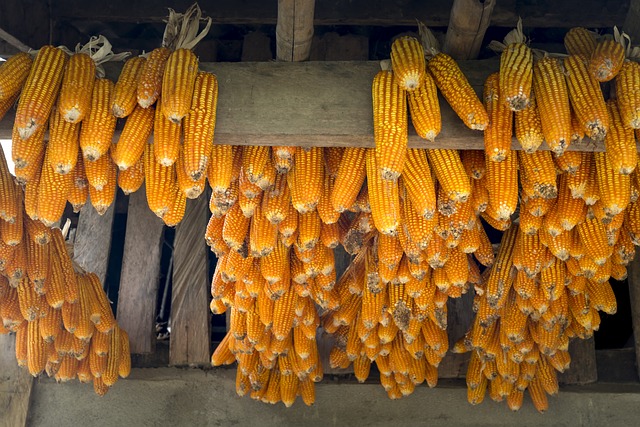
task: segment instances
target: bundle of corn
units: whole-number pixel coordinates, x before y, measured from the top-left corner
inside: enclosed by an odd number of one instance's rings
[[[16,358],[20,366],[25,366],[34,377],[44,373],[62,383],[77,378],[82,382],[93,382],[95,392],[101,395],[105,394],[118,378],[128,376],[130,369],[129,341],[126,332],[118,327],[112,312],[109,301],[97,276],[92,273],[86,273],[73,264],[62,230],[56,228],[50,229],[41,222],[31,219],[24,211],[24,193],[8,175],[4,157],[0,151],[0,176],[3,183],[10,182],[14,187],[12,201],[2,200],[3,212],[16,211],[14,218],[4,215],[0,222],[0,333],[16,332]]]
[[[519,223],[504,234],[494,267],[485,273],[483,282],[476,286],[475,308],[476,316],[472,328],[454,348],[456,352],[473,351],[467,374],[468,396],[470,403],[476,404],[482,401],[488,387],[490,397],[497,401],[505,399],[512,410],[520,409],[525,389],[529,391],[535,406],[541,413],[548,408],[547,394],[555,394],[558,390],[556,372],[567,369],[570,361],[568,346],[570,339],[591,337],[600,324],[599,310],[612,315],[616,310],[616,303],[609,279],[623,280],[626,276],[626,266],[634,257],[638,224],[636,220],[637,184],[613,167],[609,153],[579,153],[580,161],[574,171],[560,173],[556,184],[553,168],[544,174],[534,174],[527,157],[538,154],[521,153],[524,168]]]
[[[350,149],[297,148],[288,172],[278,166],[282,159],[291,157],[289,151],[266,147],[233,147],[215,146],[218,173],[210,180],[213,190],[210,205],[212,214],[205,237],[208,244],[219,257],[211,287],[212,299],[211,308],[216,315],[231,309],[230,331],[212,356],[212,365],[238,362],[237,393],[242,396],[250,391],[252,398],[271,403],[281,402],[290,407],[299,393],[308,406],[315,401],[313,383],[322,379],[322,367],[319,360],[316,339],[319,316],[316,305],[323,310],[334,310],[337,306],[339,298],[334,288],[336,276],[333,248],[339,244],[341,214],[331,205],[332,191],[340,169],[352,173],[347,166],[341,167],[342,161],[349,161],[354,167],[357,160],[345,154]],[[337,200],[356,199],[348,195],[336,195]],[[359,167],[363,172],[364,162],[360,159]]]

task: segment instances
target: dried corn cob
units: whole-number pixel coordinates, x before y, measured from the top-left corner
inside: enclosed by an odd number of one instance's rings
[[[70,58],[64,73],[58,103],[58,111],[65,121],[72,123],[77,123],[83,120],[88,113],[91,103],[91,98],[96,72],[96,65],[93,59],[87,53],[76,53]]]
[[[161,92],[163,76],[166,63],[171,52],[171,50],[164,46],[155,49],[150,52],[142,67],[141,73],[139,78],[136,92],[138,104],[143,108],[147,108],[154,104],[159,97]]]
[[[408,100],[411,119],[417,134],[421,137],[430,141],[434,141],[435,137],[441,132],[441,122],[440,107],[437,94],[437,87],[430,73],[425,72],[419,87],[415,90],[407,93]]]
[[[640,64],[634,61],[626,60],[623,64],[621,69],[615,80],[616,98],[617,103],[620,113],[623,125],[629,127],[636,129],[640,128],[640,94],[637,89],[640,85]]]
[[[162,112],[161,108],[156,108],[153,128],[154,150],[154,156],[157,162],[165,166],[171,166],[177,159],[179,154],[181,142],[182,126],[181,122],[177,124],[167,119]]]
[[[74,123],[65,120],[63,116],[54,110],[50,119],[49,143],[47,148],[49,164],[48,166],[54,169],[58,174],[67,174],[75,167],[78,159],[79,147],[79,134],[80,126]]]
[[[638,161],[636,144],[634,135],[632,129],[628,127],[623,123],[620,112],[615,101],[609,100],[606,104],[610,122],[609,131],[604,139],[606,151],[612,166],[613,170],[621,174],[628,175],[632,173],[636,166]]]
[[[134,110],[137,104],[137,87],[146,58],[140,56],[129,59],[125,62],[114,88],[111,100],[111,111],[114,117],[123,118],[129,116]]]
[[[530,102],[529,106],[515,113],[515,135],[523,150],[528,153],[535,152],[542,143],[544,138],[539,110],[535,99],[534,92],[531,92]]]
[[[391,63],[393,71],[397,84],[405,90],[412,91],[421,87],[423,76],[425,73],[425,62],[423,49],[419,41],[415,37],[406,36],[398,38],[394,41],[391,47]]]
[[[191,104],[197,73],[198,75],[198,60],[194,53],[187,49],[182,48],[174,51],[169,55],[165,67],[162,84],[162,111],[165,116],[174,123],[178,123],[188,114]]]
[[[379,231],[384,234],[396,234],[400,219],[400,202],[398,192],[398,180],[392,181],[383,179],[379,171],[375,150],[368,149],[366,155],[367,181],[369,190],[371,207],[374,224]]]
[[[15,96],[18,95],[23,88],[31,69],[33,61],[30,55],[23,52],[17,54],[12,56],[0,66],[0,103],[13,99],[15,100]]]
[[[598,82],[605,82],[614,78],[619,72],[625,59],[625,49],[622,43],[622,37],[627,35],[624,33],[620,34],[616,27],[614,27],[614,38],[603,37],[598,42],[589,60],[589,72]]]
[[[114,90],[114,84],[108,79],[96,79],[93,88],[91,100],[91,107],[88,115],[83,121],[80,133],[80,147],[86,160],[92,161],[96,161],[109,150],[112,143],[113,136],[115,129],[117,118],[111,114],[111,101]]]
[[[443,188],[448,198],[454,201],[461,202],[467,201],[471,192],[471,187],[470,182],[460,159],[459,153],[455,150],[435,149],[426,151],[431,166],[439,183]]]
[[[499,91],[499,87],[500,77],[498,73],[493,73],[486,79],[483,92],[484,104],[490,119],[490,121],[484,132],[484,139],[485,151],[487,159],[498,162],[505,160],[510,151],[511,145],[513,121],[513,114],[509,107],[502,100],[502,96]]]
[[[154,120],[154,110],[152,107],[145,109],[135,104],[133,111],[128,116],[124,128],[116,146],[115,152],[112,153],[114,162],[120,170],[125,170],[135,165],[142,156],[144,152],[147,141],[152,132]]]
[[[588,58],[590,58],[593,52],[595,51],[597,43],[596,38],[597,34],[594,32],[581,27],[574,27],[567,32],[564,38],[564,44],[568,54],[571,55],[582,55]]]

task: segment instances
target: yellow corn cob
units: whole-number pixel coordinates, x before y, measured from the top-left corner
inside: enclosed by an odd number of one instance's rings
[[[528,153],[531,153],[537,150],[542,143],[544,138],[539,110],[535,99],[534,92],[531,92],[530,102],[529,106],[515,113],[515,135],[523,150]]]
[[[110,334],[110,345],[109,352],[107,356],[107,361],[106,368],[101,377],[106,386],[112,386],[117,380],[121,357],[122,344],[121,343],[121,333],[119,327],[115,327]]]
[[[428,219],[432,218],[434,214],[436,201],[434,184],[425,150],[415,149],[407,149],[407,160],[405,165],[403,181],[408,195],[417,213]],[[433,157],[437,157],[436,153]]]
[[[427,67],[431,73],[437,86],[451,107],[462,120],[469,129],[479,130],[483,130],[489,125],[489,117],[482,103],[453,58],[446,54],[442,53],[437,53],[428,60]]]
[[[640,87],[640,64],[634,61],[625,60],[621,69],[615,80],[616,95],[616,99],[623,125],[629,127],[636,129],[640,128],[640,94],[636,88]]]
[[[405,36],[396,39],[391,46],[391,63],[396,83],[405,90],[412,91],[421,87],[423,75],[425,74],[425,62],[423,49],[419,41],[415,37]]]
[[[324,176],[324,186],[317,207],[317,211],[324,225],[325,224],[335,224],[338,220],[341,213],[334,209],[331,203],[330,198],[334,188],[335,188],[335,178],[330,176],[327,172]]]
[[[164,166],[170,166],[177,160],[180,148],[180,140],[182,129],[182,124],[173,122],[167,119],[162,112],[161,108],[156,108],[153,128],[154,150],[154,154],[155,160]]]
[[[126,196],[138,190],[144,182],[145,177],[144,164],[144,158],[142,157],[131,167],[124,171],[119,171],[117,179],[118,185]]]
[[[633,130],[623,123],[619,109],[614,100],[609,100],[606,104],[610,122],[609,131],[604,140],[606,151],[614,171],[626,175],[631,174],[635,168],[638,162],[636,144]]]
[[[93,91],[91,97],[91,107],[88,115],[83,121],[80,133],[80,146],[85,158],[90,161],[95,161],[107,152],[112,143],[113,136],[115,129],[117,118],[111,114],[111,101],[114,91],[114,84],[108,79],[96,79],[93,86]]]
[[[602,141],[605,137],[609,128],[609,118],[601,89],[598,82],[589,72],[587,65],[587,58],[580,56],[569,56],[564,61],[564,66],[568,74],[566,80],[572,107],[587,136],[597,141]]]
[[[437,94],[437,88],[433,79],[430,73],[425,72],[417,89],[407,93],[410,113],[412,122],[417,134],[422,138],[426,139],[433,142],[435,138],[441,131],[441,122],[440,107]]]
[[[511,31],[505,38],[506,47],[502,52],[500,60],[500,76],[499,91],[502,102],[507,104],[512,111],[519,111],[527,108],[530,102],[530,96],[532,84],[532,78],[533,56],[531,50],[526,43],[526,39],[522,32],[521,21],[519,21],[517,28]]]
[[[16,175],[23,181],[27,182],[34,176],[34,169],[42,157],[46,147],[44,139],[46,128],[46,121],[27,138],[25,139],[20,138],[18,127],[14,126],[12,133],[12,158],[15,165]]]
[[[470,182],[460,159],[458,151],[454,150],[439,149],[427,150],[427,155],[431,166],[439,183],[443,188],[449,199],[459,202],[463,202],[467,201],[471,191],[471,187]]]
[[[77,123],[83,120],[88,113],[91,103],[91,96],[94,84],[96,69],[96,64],[90,56],[84,53],[76,53],[70,58],[63,76],[58,103],[58,111],[65,121],[72,123]]]
[[[395,180],[402,173],[408,140],[407,109],[404,91],[397,84],[391,71],[382,71],[376,73],[372,85],[374,133],[376,160],[378,167],[383,179],[388,180]]]
[[[577,231],[581,241],[583,243],[586,255],[594,261],[598,265],[603,265],[612,253],[613,249],[607,242],[606,232],[602,223],[595,218],[589,218],[587,217],[584,222],[578,224]]]
[[[191,50],[182,48],[174,51],[169,55],[165,67],[162,83],[162,110],[167,118],[175,123],[179,123],[188,113],[190,108],[197,74],[198,74],[198,60],[195,54]]]
[[[19,193],[13,177],[9,171],[3,152],[0,149],[0,218],[5,221],[10,222],[14,222],[21,209],[20,205],[17,202]]]
[[[47,358],[46,347],[46,343],[41,338],[39,332],[39,322],[37,318],[27,324],[27,338],[28,342],[27,349],[27,361],[29,373],[34,377],[39,375],[45,368]]]
[[[282,342],[290,333],[295,315],[293,308],[295,305],[298,298],[297,294],[291,289],[286,292],[274,303],[273,322],[272,331],[275,339]]]
[[[336,211],[343,212],[353,205],[364,182],[366,175],[365,163],[366,155],[366,148],[353,147],[345,149],[340,161],[332,191],[330,195],[331,200],[331,204]]]
[[[398,182],[383,179],[379,171],[376,154],[375,150],[368,149],[366,155],[367,180],[369,191],[371,195],[370,199],[373,221],[378,231],[384,234],[396,234],[400,219],[400,203],[398,191]]]
[[[485,153],[488,159],[499,162],[504,160],[510,152],[512,133],[512,128],[513,114],[508,105],[503,102],[499,90],[500,77],[498,73],[493,73],[486,79],[483,92],[484,104],[490,119],[489,123],[484,132]]]
[[[23,88],[31,69],[33,62],[29,54],[22,52],[12,56],[4,62],[0,68],[0,103],[14,98]]]
[[[567,32],[564,38],[564,44],[568,54],[571,55],[583,55],[589,59],[594,51],[595,51],[597,43],[596,38],[597,34],[594,32],[581,27],[574,27]]]
[[[515,210],[518,202],[518,160],[516,155],[508,155],[505,161],[499,162],[487,161],[486,178],[486,184],[489,194],[489,204],[487,212],[492,208],[495,210],[496,220],[507,220]]]
[[[14,125],[17,129],[20,138],[24,140],[30,137],[40,127],[45,125],[59,91],[68,56],[65,52],[52,46],[43,46],[36,56],[22,91],[16,113]]]
[[[136,92],[138,104],[143,108],[147,108],[154,104],[161,93],[163,76],[167,60],[172,51],[166,47],[161,47],[153,50],[148,55],[147,60],[143,63],[138,82]]]
[[[115,117],[122,118],[129,116],[134,110],[137,104],[137,89],[143,67],[146,60],[144,57],[139,56],[128,59],[123,66],[120,75],[113,91],[110,107],[112,113]]]
[[[323,149],[319,147],[313,147],[309,149],[305,149],[298,147],[295,157],[295,163],[291,171],[287,174],[287,178],[291,195],[291,202],[294,208],[300,213],[305,213],[315,209],[319,201],[322,192],[324,175]]]
[[[277,241],[277,228],[270,223],[265,217],[260,206],[258,206],[255,211],[251,219],[249,238],[250,252],[252,257],[263,257],[268,255],[273,251]]]
[[[498,253],[497,258],[487,282],[486,297],[491,307],[498,309],[504,302],[507,296],[513,280],[513,276],[511,272],[511,268],[513,257],[513,248],[516,241],[517,229],[513,228],[507,231],[503,236]]]
[[[49,245],[41,245],[34,243],[30,238],[25,243],[27,246],[27,275],[32,285],[38,293],[42,294],[46,293],[48,287],[49,265]]]
[[[184,133],[185,172],[193,180],[197,180],[206,173],[214,137],[218,91],[218,84],[215,75],[205,72],[198,72],[195,82],[191,104],[191,108],[185,118]]]
[[[128,116],[124,128],[116,146],[115,152],[112,153],[114,162],[120,170],[125,170],[135,165],[144,153],[145,146],[153,128],[154,118],[154,108],[149,108],[145,109],[136,105],[132,111]]]
[[[54,169],[56,173],[63,174],[69,173],[75,166],[77,162],[79,149],[79,134],[80,126],[72,122],[66,121],[61,114],[54,110],[50,119],[49,142],[47,148],[48,154],[49,166]]]
[[[534,197],[541,197],[547,199],[551,199],[555,198],[557,194],[556,177],[555,167],[550,152],[541,150],[532,153],[520,152],[518,154],[519,163],[522,167],[522,173],[533,187]]]
[[[100,215],[104,214],[115,199],[117,184],[117,166],[111,160],[110,155],[105,155],[107,166],[106,164],[106,169],[103,173],[104,180],[104,184],[101,189],[99,189],[91,185],[89,187],[89,193],[91,202],[93,206]],[[85,170],[88,172],[89,168],[87,163]],[[93,163],[97,163],[102,160],[100,159]]]
[[[67,199],[67,195],[71,186],[71,174],[62,175],[55,173],[53,169],[49,167],[44,167],[42,172],[38,187],[37,201],[37,218],[49,227],[54,223],[59,220],[63,213]],[[48,152],[45,156],[44,164],[48,165]]]
[[[185,159],[188,155],[184,144],[181,148],[177,163],[175,165],[178,187],[183,194],[188,198],[193,199],[197,198],[205,189],[206,183],[205,184],[206,174],[201,174],[198,180],[193,180],[187,174],[185,166]]]
[[[176,179],[175,164],[168,167],[164,166],[155,161],[154,154],[154,144],[148,144],[145,146],[144,161],[145,181],[148,206],[158,217],[162,218],[173,204],[172,195],[170,190],[176,185]]]
[[[250,219],[244,216],[238,203],[233,205],[225,217],[225,222],[223,228],[223,239],[231,249],[238,250],[243,244],[250,225]]]
[[[618,75],[625,60],[625,48],[619,41],[608,38],[601,38],[598,42],[589,60],[589,72],[598,82],[605,82],[611,80]],[[613,30],[617,33],[617,29]]]
[[[94,187],[94,189],[101,190],[107,185],[108,177],[108,170],[113,166],[115,167],[111,158],[108,154],[102,156],[95,161],[88,161],[84,163],[86,178],[90,186]]]
[[[0,120],[2,120],[7,113],[15,104],[18,98],[19,94],[20,93],[17,93],[12,96],[1,100],[0,101]]]
[[[567,85],[561,64],[556,58],[545,57],[534,64],[533,86],[541,122],[544,139],[554,153],[558,155],[562,154],[569,145],[571,140],[571,112]]]
[[[486,165],[485,164],[485,159],[484,152],[480,150],[463,150],[460,155],[463,164],[468,176],[476,180],[480,180],[484,177]]]
[[[272,147],[273,161],[276,169],[279,174],[287,173],[291,169],[293,162],[294,155],[296,151],[296,147],[287,146]]]
[[[17,198],[11,203],[18,206],[17,213],[12,222],[0,220],[0,241],[9,246],[16,246],[22,242],[24,233],[24,228],[23,226],[24,218],[22,206],[22,195],[20,190],[17,191],[10,194]]]
[[[595,164],[596,180],[601,202],[605,212],[608,216],[612,216],[616,215],[624,210],[630,201],[630,176],[620,174],[614,169],[608,153],[593,153]]]
[[[404,231],[408,238],[412,241],[421,249],[426,249],[430,242],[433,235],[433,231],[437,224],[437,217],[433,217],[429,220],[425,219],[424,216],[418,214],[410,198],[405,196],[402,200],[402,209],[401,213],[403,222],[405,227]]]

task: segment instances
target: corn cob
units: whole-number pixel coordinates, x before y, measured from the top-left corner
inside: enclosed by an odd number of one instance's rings
[[[457,151],[453,150],[439,149],[427,150],[427,155],[431,166],[439,183],[443,188],[449,199],[459,202],[463,202],[467,201],[471,191],[471,187],[469,179],[465,171]]]
[[[59,91],[68,56],[65,52],[52,46],[43,46],[38,52],[31,68],[20,97],[14,124],[18,131],[19,137],[24,140],[30,137],[40,127],[45,125]]]
[[[391,63],[396,83],[405,90],[412,91],[421,87],[423,75],[425,74],[425,66],[424,51],[417,38],[407,36],[398,38],[394,41],[391,47]]]
[[[516,155],[509,155],[504,162],[497,162],[487,161],[486,180],[486,184],[489,195],[489,204],[486,212],[495,212],[494,219],[499,220],[507,220],[515,210],[518,202],[518,161]]]
[[[630,176],[620,174],[614,170],[608,154],[599,152],[593,154],[595,161],[596,183],[605,213],[609,216],[613,216],[618,214],[624,210],[630,201]]]
[[[120,170],[125,170],[135,165],[141,157],[143,155],[147,141],[152,132],[154,120],[154,109],[150,108],[144,109],[136,105],[132,112],[128,115],[124,128],[116,146],[115,152],[112,152],[114,162]]]
[[[57,174],[67,174],[75,167],[77,162],[79,149],[79,133],[80,127],[74,122],[67,121],[57,111],[53,111],[49,124],[50,124],[49,141],[47,148],[48,154],[49,166],[54,169]]]
[[[27,341],[28,339],[27,353],[28,369],[30,374],[35,377],[39,375],[45,368],[47,358],[45,342],[41,338],[39,332],[39,322],[37,318],[33,321],[29,322],[27,329]]]
[[[597,43],[596,38],[597,34],[594,32],[581,27],[574,27],[567,32],[564,38],[564,44],[568,54],[571,55],[582,55],[588,58],[590,58],[593,52],[595,51]]]
[[[0,240],[9,246],[16,246],[22,242],[25,228],[23,222],[24,222],[23,215],[21,192],[19,190],[13,194],[18,198],[14,203],[18,206],[17,214],[12,222],[0,220]]]
[[[140,74],[136,91],[137,99],[138,104],[143,108],[147,108],[155,103],[161,93],[163,76],[166,63],[171,52],[167,47],[162,47],[152,50],[143,65]]]
[[[188,155],[185,150],[186,147],[183,145],[180,151],[177,163],[175,165],[178,187],[183,194],[188,198],[193,199],[197,198],[205,189],[206,174],[201,174],[198,180],[192,180],[190,176],[187,175],[185,168],[185,159]]]
[[[366,155],[366,149],[355,147],[345,149],[340,161],[332,191],[330,195],[332,207],[339,212],[343,212],[354,204],[366,177],[365,161]]]
[[[486,157],[491,160],[499,162],[504,160],[507,156],[511,148],[513,114],[507,105],[503,101],[499,89],[500,77],[498,73],[492,73],[485,81],[483,97],[485,107],[490,119],[489,123],[484,132],[484,140]]]
[[[165,166],[171,166],[177,159],[179,154],[182,129],[182,124],[172,122],[166,118],[162,112],[161,108],[155,108],[155,114],[153,131],[154,147],[154,156],[157,162]]]
[[[184,130],[185,171],[192,180],[197,180],[206,172],[213,143],[215,126],[218,91],[218,84],[215,75],[205,72],[198,72],[195,82],[189,114],[185,117]]]
[[[535,152],[543,142],[544,138],[539,110],[535,98],[533,90],[531,94],[529,106],[515,113],[515,136],[524,151],[528,153]]]
[[[137,104],[137,89],[143,67],[146,60],[144,57],[139,56],[128,59],[124,64],[117,82],[116,82],[111,100],[110,109],[114,117],[123,118],[129,116],[134,110]]]
[[[375,150],[377,163],[383,178],[387,180],[396,180],[402,172],[408,140],[407,109],[404,91],[397,84],[391,71],[380,71],[374,78],[372,86]]]
[[[145,177],[144,164],[144,158],[142,157],[131,167],[124,171],[119,172],[117,178],[118,187],[121,188],[125,195],[128,195],[138,190],[144,182]]]
[[[3,102],[13,98],[20,93],[29,75],[33,62],[29,54],[22,52],[9,58],[0,68],[0,102]]]
[[[587,59],[581,56],[569,56],[564,61],[564,65],[567,72],[567,85],[572,107],[579,121],[582,125],[587,135],[591,138],[597,141],[602,141],[605,137],[609,128],[609,118],[601,89],[598,82],[589,72],[587,66]]]
[[[14,222],[21,208],[17,202],[18,200],[18,190],[13,178],[8,168],[6,160],[4,156],[4,152],[0,149],[0,218],[5,221],[10,222]]]
[[[626,60],[623,64],[621,69],[615,80],[616,99],[623,125],[629,127],[636,129],[640,128],[640,94],[637,89],[640,85],[640,64],[634,61]]]
[[[103,215],[111,205],[115,199],[117,187],[117,166],[111,160],[110,156],[104,156],[107,161],[106,170],[103,171],[104,183],[100,190],[92,185],[89,186],[89,194],[92,205],[95,208],[99,215]],[[88,164],[85,170],[89,170]],[[100,162],[100,159],[96,162],[95,163]]]
[[[174,51],[169,55],[165,67],[162,83],[162,111],[165,116],[174,123],[178,123],[188,114],[192,99],[197,73],[198,75],[198,59],[191,50],[182,48]]]
[[[400,219],[400,204],[398,192],[398,182],[383,179],[379,171],[375,150],[368,149],[366,155],[367,180],[369,191],[371,195],[370,200],[374,224],[379,231],[384,234],[396,234]]]
[[[541,197],[547,199],[552,199],[557,196],[556,173],[552,157],[549,151],[537,151],[530,154],[525,152],[519,152],[518,158],[520,166],[522,166],[521,173],[526,176],[526,180],[530,182],[533,187],[533,197]]]
[[[425,72],[419,86],[416,90],[407,93],[408,100],[411,119],[416,132],[420,137],[433,142],[435,138],[441,131],[441,118],[436,86],[432,76],[427,72]]]
[[[46,119],[45,122],[40,126],[26,139],[21,139],[18,128],[15,125],[12,132],[12,158],[15,165],[16,175],[23,181],[28,181],[33,177],[36,166],[42,158],[46,146],[44,139],[46,128]]]
[[[90,161],[84,162],[84,164],[86,179],[91,187],[98,190],[102,190],[108,183],[108,170],[114,165],[110,155],[106,154],[95,161]]]
[[[559,61],[554,58],[546,57],[537,61],[534,67],[533,86],[541,122],[544,139],[555,154],[561,155],[569,145],[571,140],[571,112],[567,85],[562,67]]]
[[[58,103],[58,110],[63,119],[70,123],[77,123],[83,120],[88,113],[91,103],[91,98],[96,72],[96,65],[94,61],[88,54],[82,53],[76,53],[70,58],[63,76]]]
[[[4,99],[0,100],[0,120],[2,120],[9,110],[15,105],[17,100],[18,100],[19,92],[12,96]]]
[[[305,213],[315,209],[319,201],[322,192],[324,175],[323,149],[319,147],[313,147],[307,150],[299,147],[295,156],[296,160],[292,169],[287,175],[287,179],[291,195],[291,202],[294,208],[300,213]]]
[[[621,114],[615,101],[609,100],[606,104],[610,122],[609,131],[604,140],[606,151],[614,171],[626,175],[631,174],[635,168],[638,162],[635,138],[632,129],[626,126],[622,121]]]
[[[67,195],[71,186],[71,174],[62,175],[55,173],[53,169],[49,167],[44,167],[39,182],[37,194],[37,210],[36,214],[38,219],[48,226],[50,226],[54,223],[59,220],[63,213],[67,200]],[[48,151],[45,155],[44,164],[48,165]]]
[[[411,202],[417,213],[428,219],[432,218],[434,214],[436,205],[435,188],[425,150],[415,149],[408,149],[407,154],[407,159],[404,172],[403,182]]]
[[[84,158],[90,161],[96,161],[103,155],[107,153],[111,145],[116,124],[117,118],[111,114],[111,101],[114,91],[114,84],[108,79],[96,79],[93,86],[93,91],[91,97],[91,107],[88,116],[84,119],[80,132],[80,147],[83,153]]]
[[[589,72],[598,82],[605,82],[611,80],[617,76],[625,60],[625,48],[621,40],[626,34],[624,33],[620,34],[614,26],[614,39],[604,37],[599,40],[593,52],[590,57],[589,64]]]
[[[522,31],[522,22],[519,20],[516,28],[508,33],[504,39],[504,44],[499,47],[503,48],[500,60],[500,76],[499,89],[501,102],[507,104],[512,111],[519,111],[529,107],[532,81],[533,56],[531,50],[527,45],[527,41]]]

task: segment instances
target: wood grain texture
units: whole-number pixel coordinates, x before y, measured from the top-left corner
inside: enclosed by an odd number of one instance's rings
[[[124,250],[117,309],[117,319],[121,327],[127,331],[129,336],[131,353],[141,354],[155,352],[155,320],[164,227],[164,223],[148,208],[144,186],[130,196],[129,201]]]
[[[454,344],[465,335],[465,334],[471,327],[474,318],[473,305],[473,301],[474,293],[470,291],[458,298],[450,298],[447,302],[448,307],[447,332],[449,339],[449,348],[453,348]],[[456,354],[448,351],[438,368],[439,378],[465,378],[468,363],[471,353]]]
[[[174,243],[173,268],[173,280],[171,310],[170,365],[210,365],[210,326],[209,293],[208,250],[202,234],[205,229],[209,218],[208,197],[200,197],[195,200],[188,200],[185,216],[176,229]]]
[[[26,425],[29,408],[30,397],[33,384],[33,379],[26,369],[18,367],[15,357],[15,335],[0,335],[0,426],[13,427],[21,427]]]
[[[494,0],[455,0],[451,9],[449,24],[447,30],[443,47],[443,51],[458,60],[476,59],[481,49],[485,33],[490,23],[492,14],[496,1]]]
[[[115,202],[110,206],[104,215],[99,215],[88,200],[80,212],[74,245],[74,261],[86,271],[95,273],[99,278],[103,286],[106,280],[106,276],[111,247],[112,233],[115,211]]]
[[[558,379],[561,384],[570,385],[581,385],[593,383],[598,381],[596,361],[595,340],[592,338],[587,340],[575,339],[570,342],[569,346],[569,350],[571,357],[571,363],[570,368],[563,373],[558,373]]]
[[[306,61],[309,57],[314,29],[314,12],[315,0],[278,0],[278,13],[276,29],[276,56],[279,61]]]

